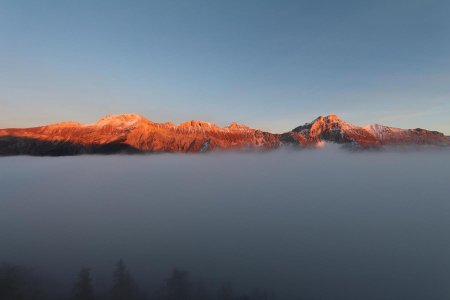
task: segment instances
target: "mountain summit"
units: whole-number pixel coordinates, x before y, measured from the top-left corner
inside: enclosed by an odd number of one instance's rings
[[[82,124],[74,122],[64,122],[51,125],[29,128],[20,128],[0,129],[0,155],[70,155],[100,153],[137,153],[160,152],[204,152],[216,150],[237,149],[242,150],[273,149],[285,146],[290,146],[299,148],[313,147],[324,142],[332,142],[362,149],[379,148],[388,145],[425,145],[450,146],[450,139],[440,132],[418,129],[401,129],[376,124],[364,126],[356,126],[341,120],[337,115],[320,116],[313,121],[297,127],[290,131],[282,134],[275,134],[266,132],[233,122],[228,126],[223,128],[213,123],[203,121],[193,120],[177,125],[169,122],[163,123],[153,122],[138,114],[107,115],[94,124]]]
[[[109,115],[100,119],[95,125],[100,126],[126,127],[131,127],[138,123],[139,122],[151,122],[141,115],[132,113],[132,114]]]

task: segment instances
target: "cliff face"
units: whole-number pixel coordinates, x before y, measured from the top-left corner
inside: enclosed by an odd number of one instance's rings
[[[212,123],[194,120],[177,125],[170,123],[156,123],[136,114],[126,114],[108,116],[93,124],[81,124],[74,122],[67,122],[33,128],[13,129],[0,129],[0,155],[72,155],[88,153],[131,153],[154,152],[203,152],[221,149],[258,149],[263,150],[277,148],[284,145],[291,145],[301,147],[313,146],[322,141],[356,145],[364,148],[395,144],[421,144],[450,145],[449,139],[441,133],[419,129],[406,130],[377,125],[371,125],[363,127],[351,125],[341,120],[335,115],[320,117],[313,121],[282,134],[274,134],[250,128],[244,125],[233,123],[224,128]]]

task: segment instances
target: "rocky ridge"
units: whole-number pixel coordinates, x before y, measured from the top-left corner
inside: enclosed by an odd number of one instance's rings
[[[307,147],[314,147],[323,142],[330,142],[347,145],[360,149],[380,148],[386,145],[423,145],[450,146],[450,139],[443,134],[439,132],[422,129],[400,129],[376,124],[364,126],[356,126],[343,121],[335,115],[321,116],[309,123],[299,126],[288,132],[281,134],[275,134],[248,127],[234,122],[223,128],[213,123],[195,120],[188,121],[178,125],[169,122],[161,123],[153,122],[138,114],[120,114],[107,116],[92,124],[82,124],[75,122],[66,122],[31,128],[18,128],[0,129],[0,155],[71,155],[95,153],[137,153],[160,152],[205,152],[222,149],[249,150],[268,150],[286,146],[302,148]]]

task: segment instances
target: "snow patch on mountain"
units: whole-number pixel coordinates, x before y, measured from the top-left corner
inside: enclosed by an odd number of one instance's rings
[[[108,115],[108,116],[101,118],[99,121],[94,124],[89,124],[86,126],[92,126],[101,127],[110,126],[120,130],[125,129],[130,129],[134,128],[136,124],[143,121],[147,122],[151,122],[149,120],[142,116],[138,114],[131,113],[131,114]]]

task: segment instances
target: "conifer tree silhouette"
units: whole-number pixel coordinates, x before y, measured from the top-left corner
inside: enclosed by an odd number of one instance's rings
[[[72,300],[93,300],[95,299],[93,286],[92,285],[90,273],[90,269],[86,268],[82,268],[78,274],[73,290]]]
[[[116,264],[115,269],[113,272],[112,277],[111,300],[132,300],[136,299],[136,292],[134,284],[132,279],[122,259],[120,259]]]
[[[163,300],[191,300],[191,288],[189,280],[189,272],[185,271],[174,269],[171,276],[165,282],[165,286],[163,290]]]

